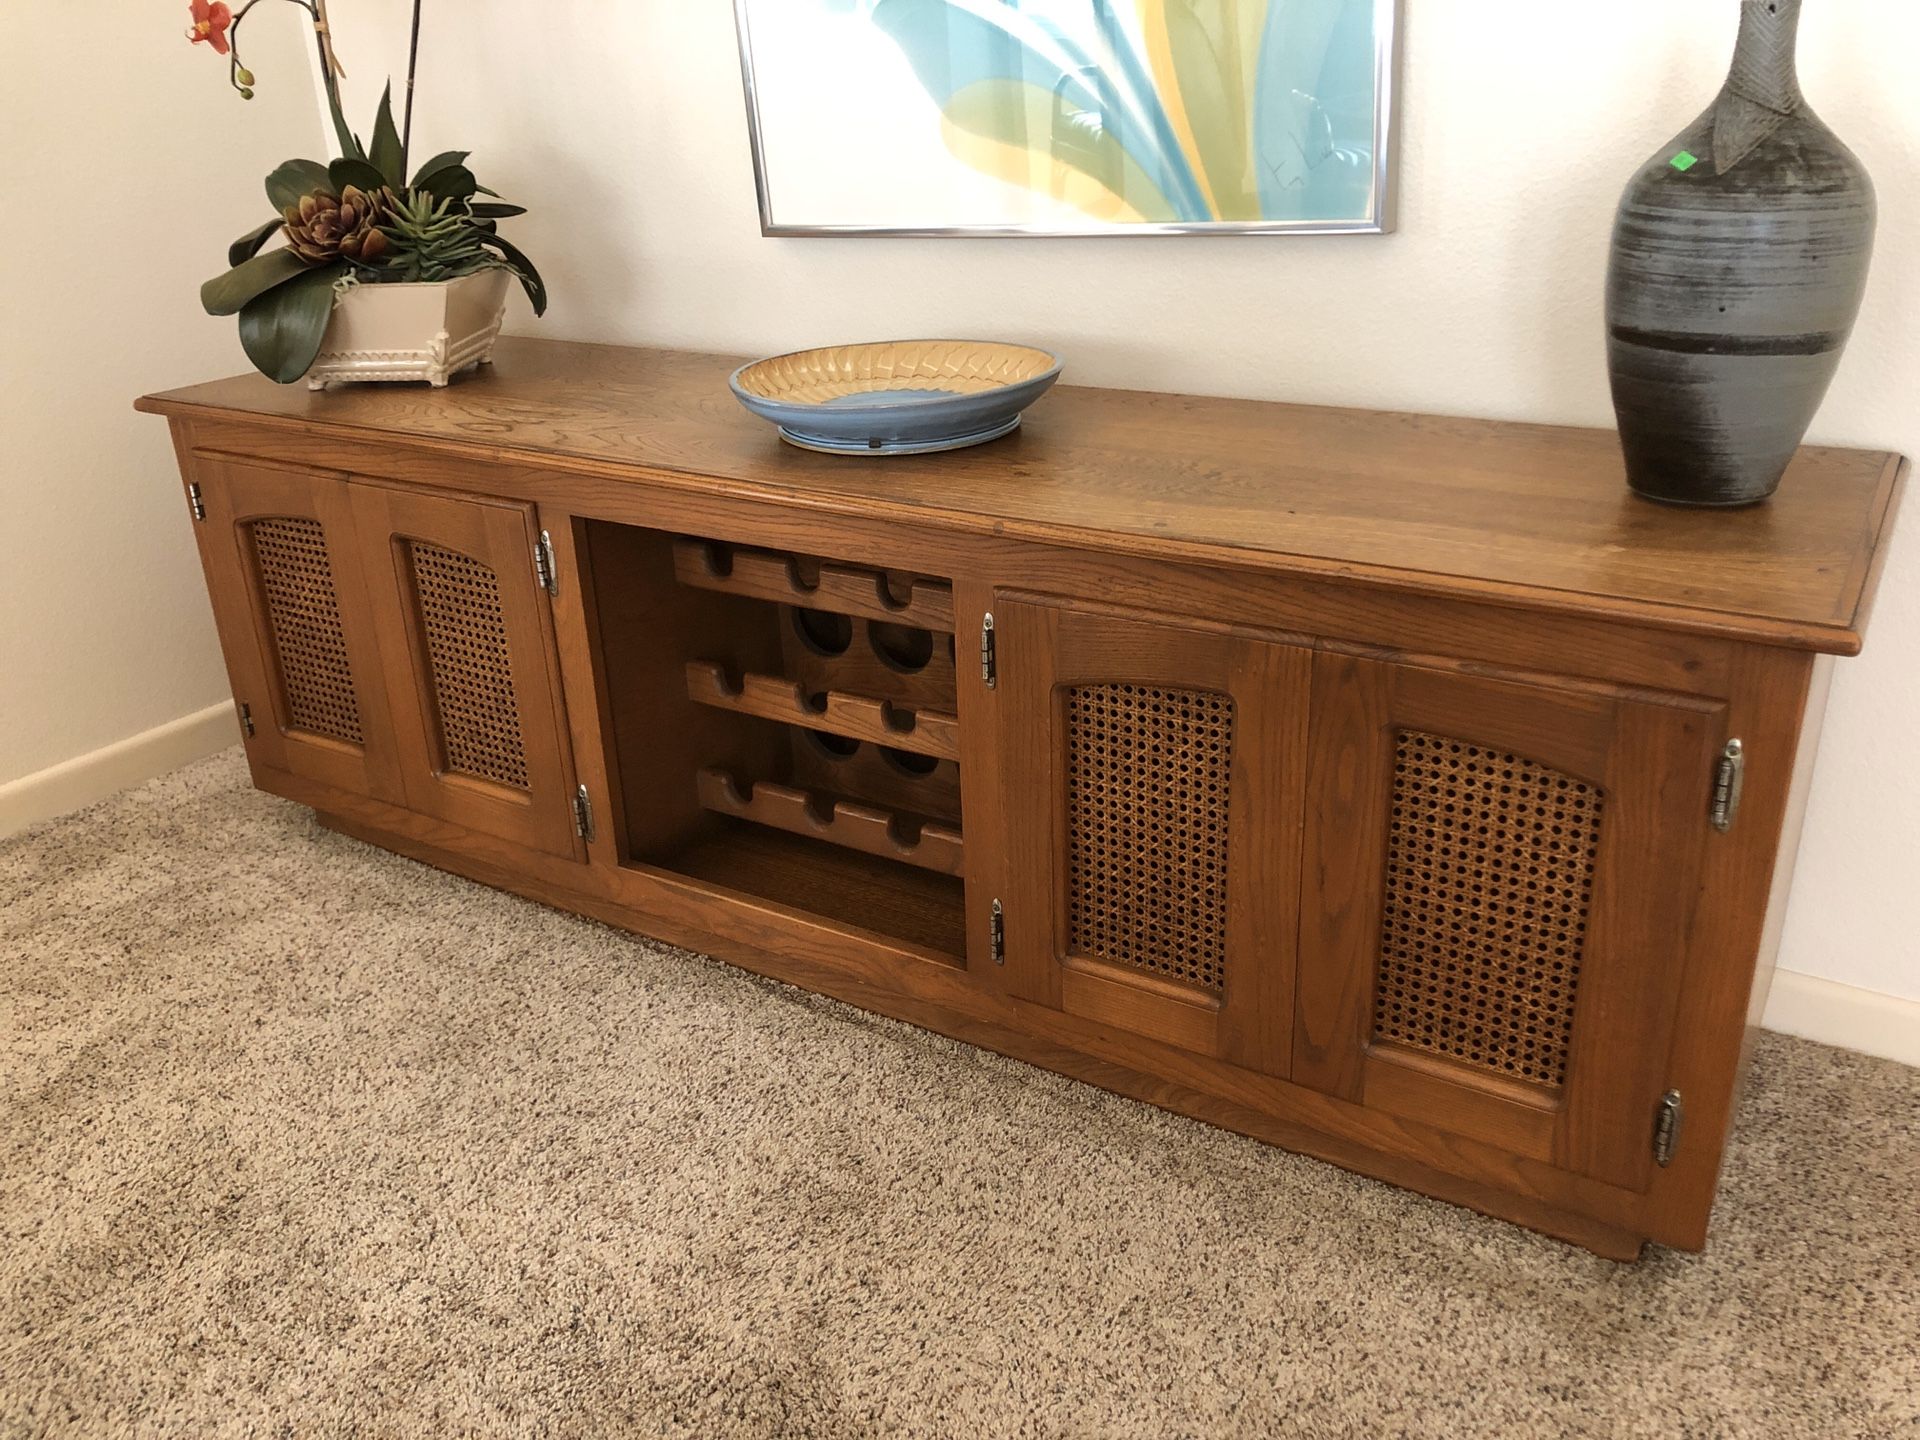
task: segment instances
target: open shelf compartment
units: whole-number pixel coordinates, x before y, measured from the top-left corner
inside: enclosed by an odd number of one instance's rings
[[[964,964],[964,859],[952,588],[948,580],[829,557],[798,555],[593,520],[583,532],[619,806],[623,864],[668,871],[902,943],[946,964]]]

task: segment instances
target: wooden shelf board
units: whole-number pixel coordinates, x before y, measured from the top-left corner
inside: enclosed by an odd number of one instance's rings
[[[956,760],[961,758],[958,719],[951,714],[896,705],[892,702],[830,690],[824,692],[824,708],[816,710],[807,700],[805,684],[782,677],[745,673],[736,682],[723,665],[713,662],[692,660],[686,668],[689,697],[698,703],[934,758]]]
[[[900,599],[884,571],[827,562],[818,563],[812,584],[803,579],[799,558],[782,553],[727,546],[698,539],[678,538],[673,545],[676,579],[689,586],[945,633],[954,631],[954,618],[951,585],[919,577],[906,582],[906,596]]]
[[[864,803],[763,780],[742,780],[723,770],[709,768],[699,771],[697,784],[700,801],[707,809],[907,865],[957,877],[964,872],[963,844],[960,831],[936,820],[907,816]],[[918,832],[912,840],[903,840],[896,828],[901,823]]]
[[[963,882],[959,878],[917,869],[738,819],[726,819],[713,832],[654,864],[658,868],[866,932],[901,941],[962,963],[966,947]]]

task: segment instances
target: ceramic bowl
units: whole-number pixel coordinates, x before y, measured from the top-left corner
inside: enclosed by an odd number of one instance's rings
[[[1005,343],[958,340],[906,340],[821,348],[772,357],[743,366],[730,377],[731,390],[747,409],[776,424],[782,437],[797,446],[831,453],[873,455],[921,453],[958,448],[998,438],[1019,426],[1022,412],[1057,381],[1063,362],[1045,350]]]

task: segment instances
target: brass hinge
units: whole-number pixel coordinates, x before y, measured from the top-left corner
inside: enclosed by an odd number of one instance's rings
[[[243,702],[238,702],[238,713],[241,726],[246,737],[251,738],[256,734],[255,723],[251,714],[250,704]]]
[[[1660,1100],[1657,1108],[1653,1144],[1653,1153],[1657,1164],[1662,1167],[1669,1166],[1681,1131],[1683,1108],[1681,1093],[1676,1089],[1667,1091]]]
[[[595,827],[592,801],[586,786],[582,784],[577,787],[572,800],[576,835],[590,843],[595,840]]]
[[[988,688],[994,688],[997,684],[997,648],[994,616],[989,612],[984,615],[981,630],[981,669],[983,681]]]
[[[199,482],[189,482],[187,490],[192,518],[197,522],[205,521],[207,513],[202,490]]]
[[[541,587],[551,596],[557,596],[558,591],[557,570],[550,533],[542,529],[535,546],[534,557],[536,577]]]
[[[996,898],[991,902],[989,940],[990,944],[990,955],[994,964],[1003,965],[1005,960],[1005,935],[1004,912],[1002,902]]]
[[[1745,757],[1743,741],[1736,738],[1729,740],[1715,764],[1710,815],[1711,823],[1718,832],[1725,833],[1731,829],[1737,817],[1741,802],[1744,781]]]

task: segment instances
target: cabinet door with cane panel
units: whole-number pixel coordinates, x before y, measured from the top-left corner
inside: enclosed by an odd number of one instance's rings
[[[1302,960],[1292,1079],[1349,1100],[1499,1146],[1510,1152],[1632,1190],[1648,1181],[1708,819],[1713,758],[1723,741],[1721,711],[1705,702],[1494,680],[1454,672],[1325,653],[1316,657],[1301,929]]]
[[[372,612],[357,549],[348,485],[336,474],[200,454],[191,466],[197,537],[237,705],[248,730],[247,747],[257,783],[275,790],[274,775],[287,775],[399,804],[405,795]]]
[[[1310,650],[1278,640],[1231,630],[1002,597],[994,606],[997,682],[991,705],[1000,757],[1004,832],[995,883],[1004,905],[1004,984],[1018,997],[1273,1075],[1286,1074],[1291,1040],[1300,804],[1304,773]]]
[[[584,859],[549,599],[536,575],[537,524],[530,504],[451,496],[358,481],[348,489],[385,674],[408,809],[463,828],[561,856]]]

